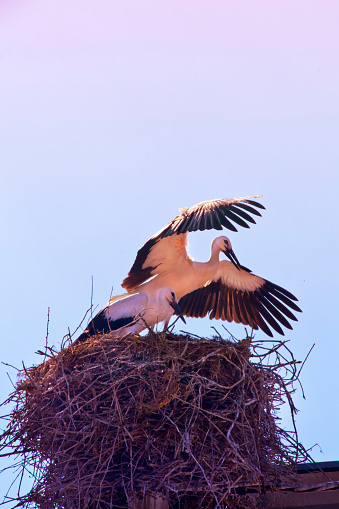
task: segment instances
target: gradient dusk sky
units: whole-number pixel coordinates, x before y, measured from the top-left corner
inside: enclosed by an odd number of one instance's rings
[[[261,201],[267,209],[250,230],[226,231],[240,262],[258,274],[288,289],[298,297],[303,312],[293,330],[285,333],[293,353],[302,361],[314,343],[316,344],[301,374],[306,400],[298,389],[295,395],[299,440],[310,449],[316,461],[339,460],[337,432],[339,417],[337,367],[339,355],[338,324],[338,226],[337,222],[339,143],[339,2],[323,0],[196,1],[35,0],[0,0],[0,63],[1,275],[2,361],[15,366],[29,366],[42,360],[34,353],[45,344],[47,312],[50,307],[49,342],[58,346],[63,336],[77,327],[90,304],[92,277],[94,282],[94,304],[102,309],[112,293],[121,293],[120,285],[144,242],[173,218],[181,206],[189,206],[203,200],[263,194]],[[190,234],[190,254],[201,262],[209,257],[210,242],[217,232]],[[213,335],[212,325],[224,333],[221,322],[190,319],[185,330],[201,335]],[[16,370],[0,364],[0,400],[4,400],[12,388],[7,372],[14,381]],[[242,325],[225,324],[238,339],[244,336]],[[7,473],[0,482],[0,501],[4,495],[11,475]],[[288,411],[282,408],[283,424],[289,428]]]

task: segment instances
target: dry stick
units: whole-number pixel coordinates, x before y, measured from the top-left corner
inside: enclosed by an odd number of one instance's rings
[[[111,288],[110,296],[109,300],[112,298],[113,294],[113,287],[114,289],[113,284]]]
[[[45,347],[45,355],[44,362],[46,359],[46,354],[48,347],[48,341],[49,331],[50,313],[50,307],[48,307],[47,320],[46,330]]]
[[[222,324],[223,329],[228,333],[230,338],[232,338],[233,341],[236,341],[236,339],[234,335],[226,328],[224,324]]]
[[[90,307],[91,313],[91,321],[93,318],[93,299],[94,287],[94,283],[93,274],[91,277],[91,303]]]
[[[302,370],[307,360],[313,349],[315,345],[315,343],[313,343],[313,344],[306,356],[296,376],[296,377],[299,381],[299,377]],[[302,386],[301,386],[303,394],[303,398],[305,399],[304,391],[303,390]]]
[[[20,369],[16,367],[15,366],[5,362],[1,361],[1,365],[2,364],[6,366],[10,367],[14,369],[18,372],[20,372]]]
[[[13,388],[16,389],[16,387],[10,376],[10,375],[7,371],[6,375],[7,373],[7,377],[8,377]]]
[[[217,334],[217,336],[220,338],[218,339],[223,339],[218,330],[213,326],[210,328],[214,329]]]
[[[187,335],[188,336],[193,337],[191,338],[203,339],[205,339],[200,336],[195,334],[182,330],[179,331],[182,332],[182,333]]]
[[[73,332],[71,335],[72,338],[76,333],[82,326],[82,325],[86,318],[88,313],[91,312],[92,308],[92,304],[91,303],[91,307],[87,309],[80,323],[77,327]]]

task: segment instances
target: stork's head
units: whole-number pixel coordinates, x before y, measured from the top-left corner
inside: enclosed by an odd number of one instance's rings
[[[224,236],[220,236],[215,239],[220,250],[221,251],[225,254],[238,270],[240,270],[240,264],[232,248],[231,242],[230,241],[228,237]]]
[[[157,298],[162,298],[166,299],[169,304],[173,309],[177,315],[181,318],[184,323],[186,324],[185,318],[184,317],[178,304],[175,293],[169,288],[167,287],[163,287],[158,291],[157,296]]]

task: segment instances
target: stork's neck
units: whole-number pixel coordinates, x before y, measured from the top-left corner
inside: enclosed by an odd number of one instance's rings
[[[211,248],[211,254],[209,259],[207,263],[212,266],[218,265],[219,263],[219,256],[221,249],[220,247],[219,236],[212,241]]]
[[[209,281],[213,279],[219,267],[219,254],[221,250],[220,247],[220,242],[216,241],[216,239],[212,242],[211,249],[211,254],[209,259],[205,262],[193,262],[194,270],[192,274],[192,278],[189,282],[189,288],[186,289],[186,293],[192,292],[194,290],[202,287]],[[186,276],[184,281],[188,282]],[[178,296],[179,300],[182,296]]]

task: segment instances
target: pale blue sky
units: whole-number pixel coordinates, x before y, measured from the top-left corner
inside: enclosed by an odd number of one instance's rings
[[[50,310],[50,342],[58,345],[63,335],[76,328],[90,304],[92,275],[94,280],[94,304],[103,307],[112,292],[121,293],[120,285],[142,244],[176,215],[179,207],[192,205],[202,200],[261,194],[267,210],[251,229],[228,234],[241,264],[296,294],[303,312],[297,325],[285,335],[296,357],[302,361],[313,343],[317,343],[301,375],[307,400],[296,394],[298,436],[307,448],[319,443],[312,455],[318,461],[339,460],[337,365],[339,351],[337,333],[338,242],[337,209],[338,195],[339,41],[337,27],[339,8],[338,2],[292,1],[137,1],[15,0],[0,3],[0,62],[1,278],[2,361],[18,366],[41,362],[34,352],[44,346],[48,306]],[[190,253],[198,260],[207,260],[214,232],[190,235]],[[212,335],[211,324],[222,331],[221,322],[189,320],[186,330],[202,335]],[[1,401],[12,390],[6,371],[15,379],[15,371],[0,365]],[[236,337],[243,337],[243,326],[225,324]]]

